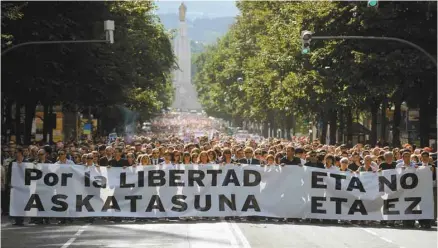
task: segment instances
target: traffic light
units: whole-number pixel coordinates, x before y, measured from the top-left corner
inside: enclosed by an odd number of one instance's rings
[[[301,35],[302,43],[302,54],[306,54],[310,53],[310,45],[312,34],[312,32],[308,31],[302,31]]]
[[[374,8],[378,7],[378,0],[368,0],[368,2],[367,6],[369,7],[373,7]]]

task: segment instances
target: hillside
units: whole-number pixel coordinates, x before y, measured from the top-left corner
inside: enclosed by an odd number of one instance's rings
[[[190,39],[196,41],[203,43],[208,44],[214,43],[218,38],[222,36],[227,32],[229,28],[235,21],[235,17],[217,17],[213,18],[207,17],[203,17],[201,18],[197,18],[193,20],[187,20],[189,30],[188,31]],[[169,13],[167,14],[160,14],[159,17],[166,29],[177,29],[179,23],[178,14]]]

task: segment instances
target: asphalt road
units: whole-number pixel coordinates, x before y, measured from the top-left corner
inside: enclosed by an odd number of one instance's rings
[[[176,247],[180,248],[241,247],[245,248],[254,247],[284,247],[325,248],[329,247],[344,248],[433,248],[437,247],[437,231],[436,226],[429,230],[381,227],[376,225],[367,226],[345,225],[336,224],[336,225],[301,223],[297,224],[276,222],[258,222],[208,221],[198,222],[168,221],[162,221],[154,223],[143,223],[126,221],[118,224],[104,221],[97,221],[91,225],[80,221],[65,225],[52,224],[48,225],[37,225],[13,226],[6,217],[2,217],[1,232],[1,248],[72,247],[92,248],[103,247],[126,248],[145,247]]]

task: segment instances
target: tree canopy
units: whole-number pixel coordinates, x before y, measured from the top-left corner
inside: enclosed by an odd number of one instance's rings
[[[290,121],[289,116],[295,116],[297,120],[306,120],[347,129],[347,135],[351,135],[351,122],[355,113],[370,115],[373,124],[370,142],[375,144],[377,137],[377,110],[395,107],[393,126],[394,144],[399,143],[400,105],[405,100],[410,108],[420,108],[421,134],[423,144],[425,144],[430,130],[430,122],[436,114],[436,67],[419,51],[403,44],[394,42],[362,40],[311,40],[311,54],[301,54],[302,47],[300,36],[302,30],[311,30],[315,35],[339,36],[343,35],[396,37],[410,41],[422,47],[436,57],[436,2],[380,2],[378,8],[369,8],[365,2],[340,1],[298,2],[263,2],[241,1],[236,3],[241,12],[236,21],[227,34],[197,58],[196,64],[198,72],[194,79],[203,105],[208,114],[236,120],[237,118],[270,123],[271,127],[284,127],[281,123]],[[238,77],[242,77],[243,81],[239,82]],[[335,130],[331,135],[337,135]]]
[[[175,64],[170,35],[152,12],[155,8],[154,3],[149,1],[61,2],[2,2],[2,50],[21,43],[31,41],[76,40],[105,40],[103,21],[108,20],[115,20],[115,44],[98,43],[31,45],[18,48],[2,56],[2,98],[24,104],[32,103],[35,108],[37,103],[53,105],[61,103],[65,107],[75,111],[91,107],[102,108],[114,105],[122,105],[140,113],[146,118],[169,106],[172,100],[173,91],[170,76]]]

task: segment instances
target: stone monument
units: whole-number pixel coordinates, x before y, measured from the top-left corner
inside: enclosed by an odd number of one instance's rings
[[[174,46],[174,50],[179,68],[174,71],[173,78],[173,83],[175,91],[175,98],[172,107],[174,109],[180,109],[184,111],[197,110],[201,110],[202,108],[198,100],[197,94],[195,87],[192,83],[191,74],[191,54],[190,41],[188,36],[186,19],[186,15],[187,7],[182,3],[179,8],[179,27],[177,35],[175,40]]]

